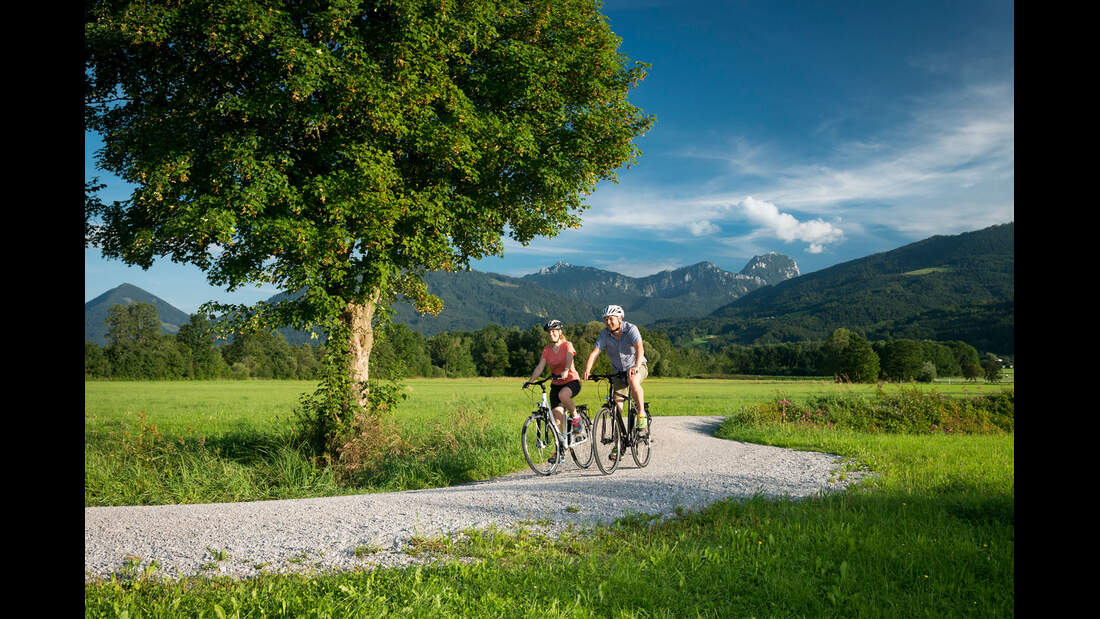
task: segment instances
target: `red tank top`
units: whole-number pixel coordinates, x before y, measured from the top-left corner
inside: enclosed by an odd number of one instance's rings
[[[576,355],[576,351],[571,342],[563,341],[559,343],[558,351],[555,354],[552,344],[546,346],[542,352],[542,359],[546,360],[552,374],[556,376],[563,374],[566,370],[566,359],[568,354]],[[579,380],[580,376],[573,363],[569,363],[567,378],[561,379],[555,378],[551,383],[555,385],[562,385],[575,380]]]

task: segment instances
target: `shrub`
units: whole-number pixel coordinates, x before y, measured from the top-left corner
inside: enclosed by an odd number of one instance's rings
[[[447,486],[514,471],[515,436],[503,429],[490,427],[489,422],[472,402],[449,402],[442,420],[414,439],[401,437],[395,427],[377,422],[374,426],[365,418],[364,434],[342,448],[339,465],[344,483],[357,487],[384,490],[400,490]]]
[[[916,380],[919,382],[930,383],[935,380],[937,373],[935,364],[931,361],[927,361],[922,365],[921,369],[916,376]]]

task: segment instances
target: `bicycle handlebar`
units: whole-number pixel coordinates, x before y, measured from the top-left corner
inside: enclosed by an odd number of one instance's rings
[[[626,378],[628,372],[624,371],[616,373],[599,375],[601,374],[589,374],[589,380],[595,381],[602,380],[608,380],[616,378]]]
[[[522,389],[526,389],[527,386],[531,385],[535,385],[542,386],[546,381],[550,380],[555,377],[552,374],[542,379],[537,381],[525,381],[521,388]]]

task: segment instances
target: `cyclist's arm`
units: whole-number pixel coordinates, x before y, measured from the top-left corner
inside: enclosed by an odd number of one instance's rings
[[[540,362],[536,367],[531,377],[528,382],[535,382],[542,373],[546,365],[546,361],[545,358],[540,358]]]
[[[589,380],[590,371],[593,365],[601,350],[598,345],[593,347],[593,349],[588,357],[586,361],[585,369],[583,375],[583,380]]]
[[[629,374],[634,375],[637,371],[637,369],[641,364],[642,359],[644,359],[644,348],[642,340],[640,339],[634,344],[635,354],[635,365],[629,370]]]

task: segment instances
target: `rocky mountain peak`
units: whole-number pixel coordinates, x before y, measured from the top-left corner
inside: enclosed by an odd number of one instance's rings
[[[789,257],[773,251],[763,255],[754,256],[739,273],[745,275],[759,277],[769,285],[774,285],[783,281],[797,277],[801,275],[796,262]]]
[[[554,274],[570,269],[573,265],[563,261],[559,261],[548,267],[543,267],[538,270],[536,274]]]

